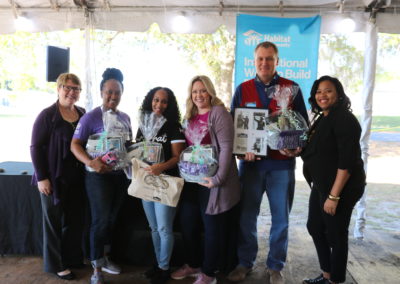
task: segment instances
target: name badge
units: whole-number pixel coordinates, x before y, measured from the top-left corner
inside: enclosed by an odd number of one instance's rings
[[[248,107],[256,107],[256,102],[248,102],[250,103],[246,103],[245,106]]]

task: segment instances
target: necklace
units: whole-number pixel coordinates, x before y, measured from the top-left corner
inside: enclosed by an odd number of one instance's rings
[[[63,119],[71,123],[77,121],[79,119],[79,115],[75,108],[71,109],[67,109],[60,106],[59,105],[59,110],[61,115]]]
[[[73,130],[74,132],[78,123],[78,121],[73,122],[65,121],[69,123],[67,124],[70,124]]]
[[[71,126],[73,131],[75,131],[79,119],[79,115],[75,108],[71,109],[73,110],[68,110],[60,106],[59,105],[59,109],[62,119],[66,122]]]

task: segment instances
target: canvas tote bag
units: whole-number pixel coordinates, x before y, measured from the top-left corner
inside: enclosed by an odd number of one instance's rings
[[[149,165],[133,157],[132,161],[132,181],[128,189],[128,194],[135,197],[148,201],[160,202],[161,203],[169,206],[176,207],[185,181],[181,178],[162,174],[158,176],[149,174],[143,169]]]

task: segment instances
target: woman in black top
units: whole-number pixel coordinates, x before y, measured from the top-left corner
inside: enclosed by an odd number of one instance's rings
[[[361,133],[361,128],[356,118],[350,110],[351,103],[345,93],[342,85],[338,79],[327,76],[324,76],[314,82],[309,100],[315,118],[310,130],[309,144],[302,153],[304,177],[312,188],[309,203],[309,214],[307,224],[307,228],[315,244],[322,274],[314,279],[305,279],[302,283],[340,283],[345,281],[348,250],[348,229],[354,205],[363,194],[365,185],[365,176],[359,141]]]
[[[146,112],[165,117],[167,120],[155,136],[151,138],[151,142],[156,142],[162,145],[164,156],[164,162],[157,163],[153,164],[145,169],[150,174],[158,176],[162,173],[173,176],[179,176],[177,165],[181,153],[185,147],[185,138],[180,123],[180,113],[175,95],[169,88],[161,87],[157,87],[150,90],[144,99],[140,110],[142,113]],[[146,277],[150,279],[150,283],[155,284],[164,284],[170,279],[170,269],[169,264],[172,253],[174,241],[173,226],[176,211],[176,207],[167,206],[158,202],[142,200],[143,207],[151,230],[153,244],[157,262],[153,267],[145,272]],[[143,133],[139,128],[136,138],[136,142],[140,142],[145,140]]]

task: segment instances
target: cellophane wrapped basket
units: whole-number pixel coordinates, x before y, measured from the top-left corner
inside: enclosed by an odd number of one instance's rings
[[[111,110],[104,112],[102,117],[104,126],[104,131],[98,134],[94,134],[89,137],[86,147],[87,152],[91,158],[102,157],[103,162],[111,166],[113,170],[125,169],[129,164],[127,158],[127,154],[125,146],[125,142],[131,140],[129,126],[123,121],[118,118],[118,114]]]
[[[267,123],[266,128],[268,137],[267,142],[269,147],[274,150],[287,149],[295,149],[298,147],[305,147],[307,140],[307,136],[308,126],[306,121],[301,114],[294,110],[290,109],[290,105],[297,94],[299,90],[299,86],[280,86],[278,85],[271,88],[274,88],[272,93],[271,98],[276,101],[277,105],[280,109],[277,111],[270,114],[267,118]]]
[[[215,147],[211,145],[202,145],[200,144],[208,131],[207,123],[198,120],[190,122],[185,121],[183,126],[184,128],[186,139],[194,144],[193,146],[189,146],[181,153],[178,165],[181,177],[185,179],[185,181],[190,182],[199,183],[204,182],[204,177],[210,177],[214,176],[218,168],[218,161]]]
[[[127,148],[129,161],[135,158],[145,162],[150,165],[158,163],[164,162],[164,155],[162,145],[161,143],[151,141],[157,134],[158,132],[167,120],[164,116],[155,114],[154,112],[142,112],[139,119],[140,122],[139,127],[144,137],[145,141],[133,144]]]

